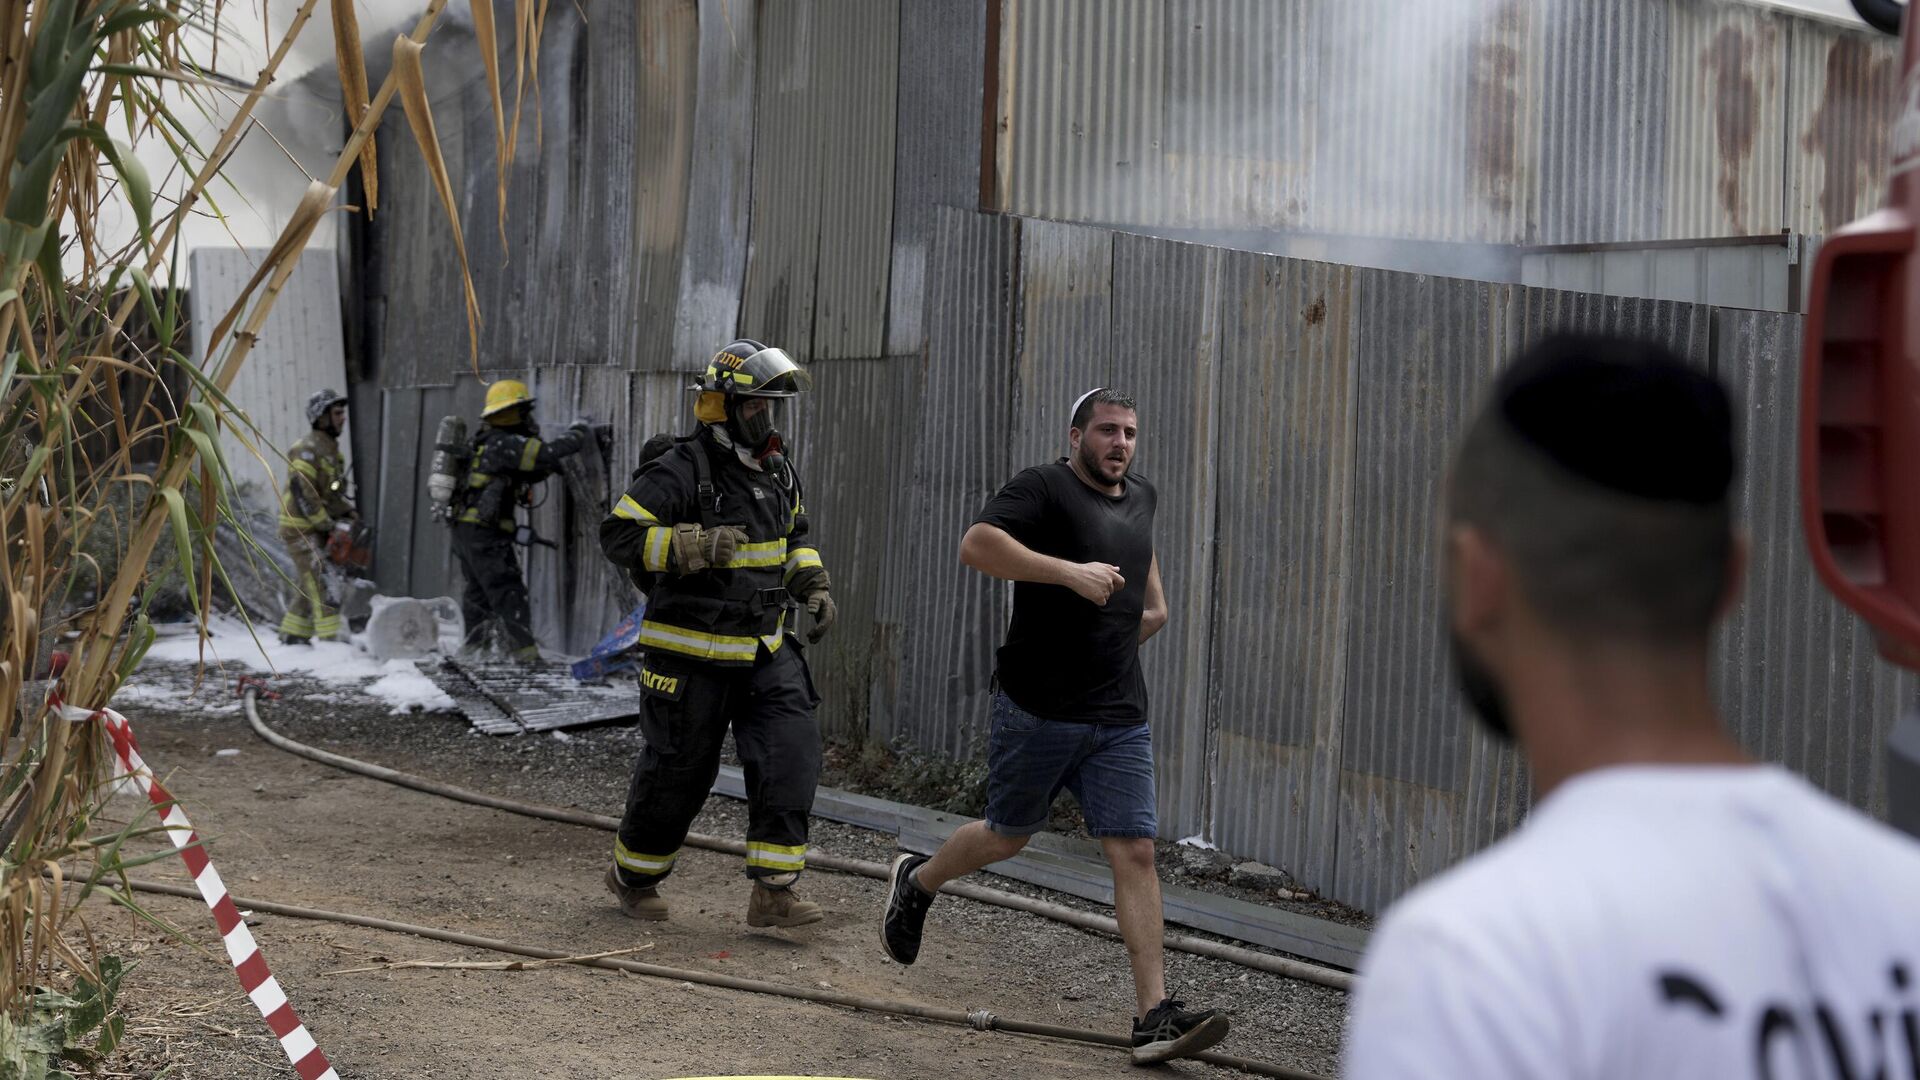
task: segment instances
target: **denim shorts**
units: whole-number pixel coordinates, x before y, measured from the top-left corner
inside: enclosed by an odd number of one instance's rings
[[[1147,724],[1111,725],[1042,719],[1024,711],[1003,693],[996,693],[992,701],[986,823],[996,833],[1007,836],[1029,836],[1045,830],[1053,801],[1063,788],[1071,791],[1079,804],[1090,834],[1097,838],[1152,838],[1158,835],[1151,736]]]

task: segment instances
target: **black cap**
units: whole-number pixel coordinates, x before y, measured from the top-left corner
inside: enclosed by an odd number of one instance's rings
[[[1496,383],[1494,401],[1511,430],[1523,441],[1574,474],[1607,489],[1646,499],[1709,505],[1725,500],[1735,472],[1732,414],[1728,393],[1717,379],[1691,367],[1665,346],[1652,342],[1609,337],[1557,335],[1544,339],[1524,352]]]

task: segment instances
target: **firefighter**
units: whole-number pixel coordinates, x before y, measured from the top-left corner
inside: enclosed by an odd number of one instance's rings
[[[648,588],[648,605],[640,631],[643,749],[635,765],[606,883],[630,918],[664,920],[669,909],[658,891],[714,781],[729,725],[743,765],[749,801],[746,874],[751,881],[747,925],[793,927],[820,921],[825,912],[791,891],[804,865],[809,816],[821,762],[821,741],[813,710],[818,701],[796,635],[801,609],[811,617],[806,640],[819,642],[836,615],[825,568],[811,538],[800,485],[778,429],[780,403],[811,387],[811,377],[783,350],[740,339],[719,351],[695,383],[697,428],[643,465],[600,531],[606,555]]]
[[[294,566],[295,595],[279,626],[280,641],[289,644],[310,644],[313,637],[332,638],[338,635],[342,625],[337,609],[331,605],[321,574],[327,535],[334,527],[350,527],[359,515],[346,493],[346,468],[337,442],[347,418],[347,398],[327,387],[310,396],[304,409],[311,430],[287,451],[288,473],[282,489],[279,532]]]
[[[461,608],[467,629],[463,652],[469,654],[485,647],[491,626],[498,625],[513,659],[530,664],[540,659],[531,627],[530,602],[515,550],[516,542],[527,543],[515,524],[515,506],[527,503],[531,486],[558,470],[561,460],[581,450],[592,434],[586,420],[576,420],[563,435],[542,441],[532,414],[535,399],[520,380],[500,380],[489,385],[479,425],[469,444],[467,481],[454,492],[453,546],[465,579]]]

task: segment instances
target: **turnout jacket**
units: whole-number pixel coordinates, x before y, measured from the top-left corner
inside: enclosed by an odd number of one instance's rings
[[[464,524],[491,525],[510,533],[515,531],[514,508],[526,488],[546,478],[561,467],[561,460],[578,451],[587,436],[574,427],[550,440],[489,424],[483,420],[471,443],[469,469],[465,489],[458,493],[465,501],[455,520]]]
[[[600,541],[609,560],[643,579],[654,575],[639,639],[641,649],[724,665],[751,665],[762,645],[771,653],[782,647],[790,601],[785,585],[800,571],[823,566],[811,539],[799,482],[789,463],[778,475],[749,469],[730,448],[719,445],[704,426],[695,436],[678,442],[638,470],[630,487],[600,526]],[[728,567],[681,575],[673,561],[672,527],[685,522],[711,529],[726,524],[743,529],[746,535]],[[701,471],[695,455],[705,455],[713,493],[702,513]]]
[[[352,516],[355,510],[345,493],[346,485],[345,464],[334,436],[316,427],[289,448],[287,481],[283,488],[278,523],[284,533],[326,532],[335,520]]]

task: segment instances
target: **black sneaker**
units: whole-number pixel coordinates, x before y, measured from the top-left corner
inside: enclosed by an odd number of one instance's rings
[[[934,898],[910,881],[910,876],[917,867],[929,861],[928,857],[903,852],[894,861],[890,870],[888,899],[882,922],[881,936],[884,949],[893,960],[903,965],[913,965],[919,952],[926,913]]]
[[[1135,1020],[1132,1027],[1131,1060],[1135,1065],[1153,1064],[1195,1054],[1221,1041],[1228,1032],[1229,1024],[1226,1018],[1213,1010],[1181,1011],[1183,1002],[1167,998],[1150,1010],[1144,1020]]]

